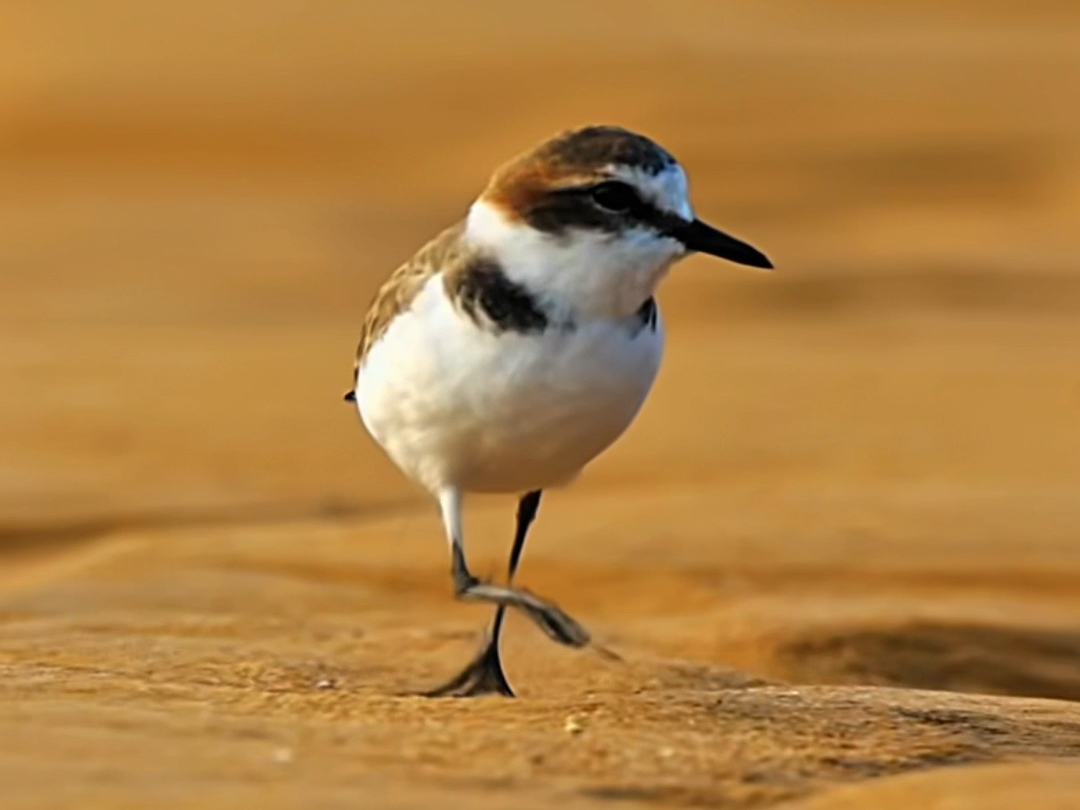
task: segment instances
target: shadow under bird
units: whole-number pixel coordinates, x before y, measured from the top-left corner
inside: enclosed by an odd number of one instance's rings
[[[492,602],[498,607],[482,650],[457,677],[426,694],[465,696],[493,693],[513,696],[500,660],[499,639],[507,606],[520,610],[556,642],[576,648],[590,643],[589,632],[557,605],[512,584],[543,489],[566,484],[628,428],[651,388],[660,363],[665,330],[653,293],[674,262],[696,251],[757,268],[773,267],[763,253],[696,218],[689,199],[686,173],[671,154],[647,137],[615,126],[591,126],[559,134],[499,168],[463,220],[442,232],[397,270],[377,292],[364,322],[355,365],[354,389],[348,393],[369,433],[400,469],[437,499],[450,549],[454,594],[459,598]],[[506,586],[480,580],[467,567],[462,528],[463,497],[468,492],[509,493],[519,497]]]

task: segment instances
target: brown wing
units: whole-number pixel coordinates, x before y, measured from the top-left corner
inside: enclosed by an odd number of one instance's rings
[[[463,221],[445,230],[425,245],[408,261],[399,267],[378,290],[366,315],[354,365],[354,379],[370,349],[382,336],[395,316],[408,309],[416,295],[430,277],[441,271],[449,271],[466,258],[466,251],[460,240],[465,225]]]

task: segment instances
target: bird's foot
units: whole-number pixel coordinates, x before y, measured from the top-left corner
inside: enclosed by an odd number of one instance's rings
[[[496,694],[508,697],[515,697],[514,693],[507,680],[503,671],[497,640],[489,636],[479,654],[458,674],[443,684],[422,694],[427,697],[474,697],[492,694]]]
[[[525,590],[492,584],[480,580],[470,573],[466,565],[463,552],[456,544],[453,549],[452,574],[456,598],[491,602],[497,605],[516,608],[530,618],[554,641],[567,646],[582,647],[589,643],[591,637],[584,627],[553,603],[544,600]]]
[[[572,647],[583,647],[589,643],[590,635],[584,627],[555,604],[544,600],[525,590],[500,586],[483,582],[470,577],[468,581],[461,583],[462,587],[455,588],[458,598],[485,601],[518,609],[535,623],[552,639],[561,644]]]

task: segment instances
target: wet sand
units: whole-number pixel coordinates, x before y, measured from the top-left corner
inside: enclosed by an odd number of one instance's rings
[[[847,808],[1080,807],[1080,236],[1080,15],[1064,3],[902,4],[831,2],[801,13],[778,3],[549,3],[543,15],[496,3],[377,3],[312,10],[300,2],[187,4],[174,10],[103,0],[90,4],[23,4],[5,27],[0,132],[0,309],[0,776],[6,807],[427,807],[468,802],[478,808],[644,806]],[[633,429],[570,488],[546,497],[520,572],[523,584],[559,602],[622,659],[559,649],[514,616],[504,658],[519,699],[427,700],[413,694],[451,675],[477,647],[488,610],[452,601],[445,548],[432,505],[385,460],[342,401],[363,309],[379,281],[431,234],[460,215],[496,163],[560,128],[592,121],[616,122],[654,135],[689,167],[698,213],[766,250],[779,267],[771,276],[696,258],[680,265],[660,295],[670,337],[659,383]],[[503,570],[514,502],[486,496],[468,503],[469,553],[478,574]]]

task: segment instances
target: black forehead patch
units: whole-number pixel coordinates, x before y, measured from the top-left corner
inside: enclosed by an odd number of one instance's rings
[[[654,176],[676,164],[673,156],[649,138],[622,128],[610,126],[590,126],[556,136],[541,147],[536,156],[567,165],[590,169],[616,164],[638,168]]]

